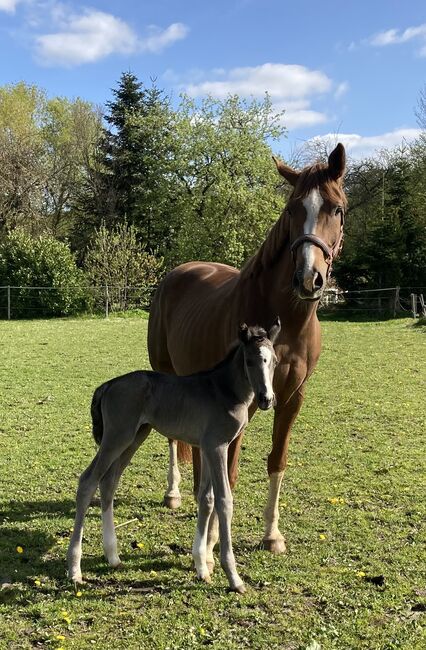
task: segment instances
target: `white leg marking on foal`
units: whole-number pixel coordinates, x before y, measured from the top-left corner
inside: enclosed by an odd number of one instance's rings
[[[102,512],[103,540],[104,552],[109,564],[114,567],[117,567],[120,563],[120,559],[117,550],[117,542],[113,518],[113,507],[111,503],[108,509]]]
[[[198,578],[204,580],[209,581],[210,576],[206,561],[206,531],[203,533],[201,533],[197,525],[196,532],[193,544],[192,553],[195,567]]]
[[[281,536],[278,528],[279,514],[279,501],[280,489],[283,476],[283,472],[277,472],[271,474],[269,478],[269,489],[267,505],[266,505],[264,513],[265,523],[265,539],[271,539]]]

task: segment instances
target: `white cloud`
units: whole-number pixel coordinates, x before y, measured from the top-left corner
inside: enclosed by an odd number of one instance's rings
[[[129,25],[119,18],[107,13],[89,8],[79,15],[67,13],[62,5],[57,5],[52,17],[58,26],[58,31],[36,37],[35,42],[35,52],[37,60],[44,65],[70,67],[81,64],[94,62],[114,53],[123,54],[146,52],[158,53],[176,41],[186,37],[189,28],[180,23],[175,23],[163,30],[158,27],[150,26],[147,37],[139,37]]]
[[[343,143],[347,149],[348,154],[355,159],[359,159],[371,156],[383,149],[391,149],[405,142],[408,143],[418,138],[422,130],[414,128],[400,128],[392,131],[377,135],[371,136],[363,136],[359,134],[334,134],[330,133],[323,135],[315,136],[311,141],[323,140],[327,143],[338,141]]]
[[[17,5],[20,1],[21,0],[0,0],[0,11],[4,11],[10,13],[14,13],[15,10]]]
[[[420,39],[423,43],[421,48],[419,51],[420,56],[426,56],[426,22],[417,26],[408,28],[404,30],[396,29],[391,29],[380,32],[367,39],[367,43],[372,46],[381,47],[392,45],[405,43],[415,39]]]
[[[332,80],[324,73],[318,70],[313,70],[301,65],[295,65],[272,63],[266,63],[255,67],[240,67],[226,71],[221,69],[211,72],[212,79],[199,80],[184,85],[185,92],[194,97],[210,94],[219,98],[224,98],[230,94],[237,94],[243,97],[262,97],[267,91],[273,102],[274,109],[278,112],[285,110],[283,122],[288,128],[293,129],[310,126],[326,122],[329,118],[326,113],[311,109],[311,103],[314,96],[325,95],[335,90],[337,97],[343,94],[348,87],[345,82],[336,87]]]
[[[312,70],[300,65],[294,65],[267,63],[254,67],[243,67],[231,69],[224,80],[207,81],[197,84],[190,84],[187,88],[188,93],[194,96],[209,94],[223,98],[234,93],[243,96],[262,96],[267,90],[272,99],[295,98],[304,97],[308,95],[328,92],[332,86],[332,81],[323,72]]]
[[[155,26],[149,27],[150,35],[140,41],[140,47],[142,51],[147,51],[157,53],[161,51],[176,41],[184,39],[189,34],[189,28],[185,25],[181,23],[172,23],[170,26],[163,30]]]

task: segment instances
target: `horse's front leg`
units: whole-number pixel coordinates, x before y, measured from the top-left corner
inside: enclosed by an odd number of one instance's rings
[[[267,503],[264,511],[265,531],[262,543],[265,549],[277,554],[285,552],[285,540],[278,527],[279,517],[279,497],[282,480],[287,461],[287,455],[291,429],[300,409],[303,399],[303,390],[299,389],[284,406],[280,406],[280,396],[277,394],[277,406],[275,410],[273,433],[273,443],[271,452],[268,457],[269,490]]]
[[[179,486],[181,480],[181,476],[178,465],[177,450],[177,441],[169,439],[169,466],[167,478],[168,482],[168,486],[164,496],[164,500],[163,501],[164,505],[172,509],[176,509],[180,507],[181,503],[181,496]]]

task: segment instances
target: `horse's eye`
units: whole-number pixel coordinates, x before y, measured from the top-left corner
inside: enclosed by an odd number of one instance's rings
[[[335,215],[337,216],[341,216],[343,215],[343,211],[342,207],[338,206],[339,207],[336,207],[335,211]]]

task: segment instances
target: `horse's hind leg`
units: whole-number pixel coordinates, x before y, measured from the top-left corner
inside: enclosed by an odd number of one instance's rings
[[[117,568],[121,564],[117,548],[117,541],[114,523],[113,506],[114,495],[118,486],[121,476],[123,472],[140,446],[148,436],[151,429],[150,425],[143,425],[138,432],[135,439],[132,443],[113,464],[100,482],[101,505],[102,509],[103,541],[104,552],[110,566]]]
[[[172,509],[180,508],[181,502],[181,496],[179,486],[181,480],[181,476],[178,465],[177,448],[177,441],[173,440],[169,440],[169,466],[167,478],[168,482],[168,486],[164,496],[164,505]]]

